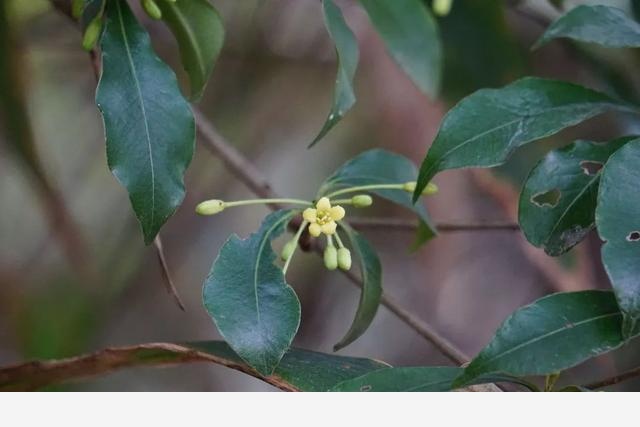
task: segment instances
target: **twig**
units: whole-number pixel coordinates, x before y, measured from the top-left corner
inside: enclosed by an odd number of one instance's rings
[[[617,375],[598,381],[585,385],[583,386],[589,389],[596,389],[611,386],[633,378],[640,377],[640,367],[637,367]]]
[[[436,227],[439,232],[464,232],[487,231],[516,231],[520,230],[519,224],[507,221],[496,221],[494,222],[438,222]],[[418,225],[416,221],[407,220],[395,218],[355,218],[348,221],[353,227],[361,230],[374,229],[383,229],[403,231],[415,231]]]
[[[158,259],[161,269],[162,276],[168,293],[173,297],[178,306],[182,311],[186,311],[185,307],[179,295],[177,290],[171,277],[170,271],[164,253],[162,241],[159,233],[154,240],[154,245]]]

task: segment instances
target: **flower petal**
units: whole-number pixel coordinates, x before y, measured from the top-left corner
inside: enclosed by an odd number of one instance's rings
[[[337,225],[335,221],[331,221],[321,226],[321,230],[324,234],[329,235],[333,235],[336,231]]]
[[[321,197],[316,204],[317,209],[321,211],[326,211],[330,209],[331,205],[330,200],[326,197]]]
[[[318,237],[321,234],[322,230],[321,226],[316,223],[311,223],[308,228],[309,234],[310,234],[314,237]]]
[[[315,223],[317,219],[317,210],[313,208],[308,208],[303,211],[303,216],[304,220],[310,223]]]
[[[345,214],[345,209],[341,206],[335,206],[330,208],[329,213],[330,215],[333,220],[338,221],[344,218]]]

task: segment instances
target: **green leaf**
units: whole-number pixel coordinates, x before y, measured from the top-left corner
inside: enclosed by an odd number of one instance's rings
[[[453,389],[452,383],[463,372],[463,368],[457,367],[390,367],[367,373],[359,377],[347,380],[336,385],[330,391],[347,392],[437,392],[449,391]],[[473,384],[482,384],[498,382],[509,382],[523,386],[531,391],[539,391],[536,386],[521,379],[506,375],[491,375],[478,378]]]
[[[374,26],[384,42],[389,52],[394,59],[420,89],[424,93],[433,97],[437,96],[440,84],[442,61],[442,51],[440,38],[436,21],[422,0],[360,0]]]
[[[106,132],[107,154],[109,167],[117,179],[128,190],[131,202],[142,228],[146,244],[151,243],[162,226],[182,202],[185,194],[183,175],[192,158],[195,139],[195,123],[191,109],[181,94],[173,71],[157,57],[152,49],[148,34],[139,24],[125,0],[108,1],[106,26],[102,41],[102,56],[103,70],[97,93],[97,103],[102,113]]]
[[[162,0],[157,3],[162,12],[162,18],[167,24],[175,36],[179,46],[183,65],[189,76],[191,87],[191,99],[198,100],[202,95],[224,42],[224,29],[222,19],[214,7],[206,0],[178,0],[174,2]]]
[[[557,256],[567,251],[582,240],[595,225],[595,212],[601,169],[614,152],[635,137],[623,137],[605,144],[586,141],[578,141],[561,149],[552,151],[532,170],[525,183],[519,202],[519,223],[528,241],[535,246],[543,248],[548,255]]]
[[[640,47],[640,24],[626,14],[623,10],[613,7],[600,5],[596,6],[581,5],[571,10],[551,24],[532,48],[537,48],[556,38],[567,38],[582,42],[596,43],[608,47]]]
[[[634,141],[624,146],[611,156],[602,173],[596,216],[596,223],[600,237],[606,242],[602,248],[602,260],[611,282],[621,309],[625,316],[623,334],[628,337],[634,330],[640,316],[640,255],[640,200],[638,196],[638,186],[640,182],[640,141]]]
[[[382,282],[381,264],[377,254],[371,244],[358,233],[345,223],[341,223],[342,227],[349,239],[351,248],[355,251],[360,263],[360,269],[362,277],[362,291],[356,315],[351,327],[344,337],[334,346],[334,352],[347,346],[358,338],[368,329],[374,318],[381,301],[382,293]]]
[[[327,134],[344,116],[352,107],[356,101],[353,84],[354,79],[359,59],[359,51],[356,37],[348,26],[340,10],[332,0],[323,0],[323,8],[325,24],[331,38],[335,44],[338,61],[338,70],[335,84],[333,106],[321,130],[309,147],[313,146]]]
[[[422,164],[414,199],[418,197],[435,174],[443,170],[470,167],[492,167],[502,164],[515,149],[527,143],[550,136],[562,130],[609,110],[632,111],[632,106],[601,93],[567,82],[526,77],[500,89],[482,89],[463,99],[444,118],[436,138]]]
[[[399,367],[395,368],[387,368],[374,371],[359,377],[342,382],[333,387],[330,391],[339,392],[442,392],[451,390],[453,380],[462,373],[462,368],[456,367]]]
[[[203,300],[206,308],[221,334],[238,355],[250,365],[263,375],[271,374],[290,345],[297,331],[300,320],[300,303],[294,291],[286,282],[281,268],[275,265],[276,256],[271,247],[271,241],[283,233],[286,225],[296,212],[291,210],[281,210],[268,215],[257,232],[242,240],[235,234],[230,237],[222,248],[204,285]]]
[[[490,343],[473,359],[454,383],[455,387],[463,386],[482,376],[498,373],[517,376],[553,374],[574,366],[588,359],[618,348],[625,342],[621,332],[622,316],[612,292],[607,291],[589,290],[585,291],[553,294],[539,299],[533,303],[517,310],[503,322]]]
[[[326,391],[338,383],[389,366],[384,363],[368,359],[338,356],[292,348],[284,356],[272,376],[263,376],[245,364],[226,343],[217,341],[208,341],[183,344],[165,343],[151,343],[134,346],[110,348],[94,353],[63,360],[49,360],[44,363],[27,363],[0,368],[0,391],[29,391],[52,385],[108,373],[127,368],[140,367],[160,367],[190,362],[210,362],[243,372],[284,390],[317,392]]]
[[[415,165],[406,157],[381,149],[372,149],[361,154],[348,161],[323,183],[320,193],[320,196],[348,187],[384,184],[402,184],[406,182],[416,181],[417,171]],[[387,189],[369,191],[375,194],[411,210],[418,215],[420,224],[419,231],[415,245],[416,247],[425,242],[436,235],[436,231],[423,204],[414,204],[411,199],[411,194],[403,190]]]

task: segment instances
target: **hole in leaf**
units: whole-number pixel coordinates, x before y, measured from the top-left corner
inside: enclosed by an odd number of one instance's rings
[[[580,161],[580,166],[585,174],[589,176],[593,176],[597,174],[603,167],[605,165],[601,162],[591,161],[582,161],[581,163]]]
[[[557,188],[544,192],[538,193],[532,196],[531,201],[533,203],[539,207],[543,208],[546,207],[552,208],[557,205],[561,197],[561,193]]]
[[[371,390],[372,388],[372,386],[370,385],[364,385],[360,387],[360,391],[363,392],[367,392]]]
[[[640,231],[634,231],[630,233],[629,234],[626,238],[627,241],[631,242],[635,242],[640,241]]]

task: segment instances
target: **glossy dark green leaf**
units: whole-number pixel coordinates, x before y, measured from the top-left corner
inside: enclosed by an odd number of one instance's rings
[[[160,229],[181,203],[185,194],[183,175],[192,158],[195,138],[195,122],[189,105],[181,95],[175,75],[171,69],[157,57],[152,49],[148,34],[139,24],[124,0],[108,1],[106,26],[102,40],[102,57],[103,71],[98,88],[97,103],[102,113],[106,132],[107,156],[110,169],[119,181],[128,190],[131,202],[142,228],[146,244],[151,243]]]
[[[359,261],[361,275],[362,277],[362,291],[356,315],[354,320],[350,328],[346,334],[334,347],[334,352],[347,346],[358,338],[367,330],[374,318],[381,301],[382,293],[382,280],[381,263],[375,250],[367,240],[346,224],[342,223],[342,228],[345,232],[350,242],[350,247],[355,253]]]
[[[178,0],[174,2],[162,0],[157,3],[162,12],[162,18],[168,25],[175,36],[179,46],[183,65],[189,76],[191,87],[191,98],[196,100],[201,97],[223,45],[224,39],[224,29],[221,17],[208,0]]]
[[[281,268],[274,264],[276,256],[271,247],[271,241],[280,235],[295,212],[290,210],[273,212],[265,218],[259,230],[242,241],[237,235],[232,235],[223,246],[204,285],[203,300],[206,308],[221,334],[238,355],[250,365],[263,375],[271,374],[289,347],[297,331],[300,320],[300,303],[294,291],[286,282]]]
[[[543,248],[548,255],[557,256],[567,251],[582,240],[595,225],[595,211],[601,170],[608,159],[614,152],[635,137],[625,137],[606,143],[598,143],[587,141],[578,141],[560,149],[551,152],[532,170],[525,183],[519,200],[519,221],[521,228],[529,242],[535,246]]]
[[[574,366],[588,359],[615,349],[625,343],[621,331],[622,316],[612,292],[606,291],[590,290],[549,295],[515,311],[498,329],[493,339],[468,365],[461,376],[456,379],[454,386],[458,387],[472,382],[479,377],[496,373],[501,373],[517,376],[553,374]]]
[[[594,6],[582,5],[572,9],[552,23],[533,47],[539,47],[553,39],[560,38],[567,38],[583,42],[596,43],[608,47],[640,47],[640,24],[622,10],[614,7],[599,5]]]
[[[433,97],[437,95],[440,83],[442,62],[442,51],[440,38],[436,21],[422,0],[360,0],[371,21],[384,42],[389,52],[394,59],[420,89],[425,93]]]
[[[418,183],[414,197],[418,196],[435,174],[443,170],[470,167],[492,167],[502,164],[515,149],[525,144],[554,134],[563,129],[574,125],[609,110],[629,111],[634,109],[628,104],[584,87],[566,82],[527,77],[499,89],[482,89],[463,99],[444,118],[436,138],[421,166]]]
[[[452,382],[463,372],[463,368],[457,367],[390,367],[367,373],[363,375],[337,384],[331,391],[346,392],[439,392],[452,390]],[[506,382],[518,384],[531,391],[539,391],[536,386],[518,378],[506,375],[491,375],[478,378],[472,384],[483,384],[499,382]]]
[[[417,171],[415,165],[406,157],[381,149],[371,149],[355,157],[344,164],[331,176],[326,180],[321,189],[320,195],[326,195],[339,190],[354,186],[362,186],[384,184],[399,184],[416,181]],[[425,208],[421,203],[413,204],[410,193],[403,190],[387,189],[369,191],[375,194],[409,209],[416,213],[419,217],[420,225],[416,246],[418,246],[436,235],[436,231]]]
[[[628,336],[634,330],[640,316],[640,256],[640,199],[637,194],[640,183],[640,141],[634,141],[624,146],[611,156],[602,173],[596,216],[596,223],[600,237],[606,242],[602,248],[602,259],[616,295],[619,304],[625,316],[624,334]]]
[[[325,24],[331,38],[334,42],[338,59],[338,70],[335,84],[333,106],[320,132],[309,146],[314,145],[328,133],[344,116],[356,102],[353,83],[359,59],[359,51],[356,38],[344,19],[341,11],[332,0],[323,0],[322,4],[323,8]]]
[[[151,343],[134,346],[110,348],[94,353],[63,360],[48,360],[44,363],[27,363],[0,368],[0,391],[27,391],[98,375],[104,375],[121,369],[137,367],[164,367],[168,365],[192,362],[210,362],[243,372],[284,390],[318,392],[327,390],[339,383],[388,366],[384,363],[368,359],[338,356],[292,348],[284,356],[272,376],[263,376],[247,365],[226,343],[217,341],[208,341],[183,344],[163,343]]]
[[[451,390],[453,380],[462,373],[462,368],[456,367],[398,367],[394,368],[387,368],[371,372],[359,377],[342,382],[333,387],[330,391],[341,392],[442,392]]]

